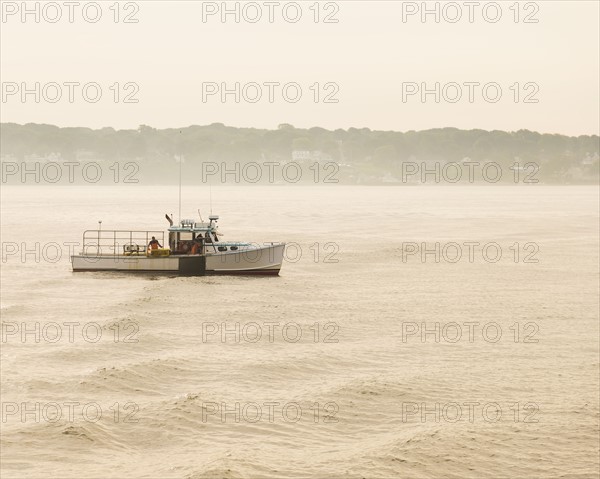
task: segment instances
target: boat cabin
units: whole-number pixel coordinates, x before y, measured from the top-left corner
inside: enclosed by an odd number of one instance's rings
[[[225,250],[217,244],[219,241],[216,221],[217,223],[219,216],[215,215],[211,215],[208,222],[196,222],[190,219],[185,219],[181,220],[179,225],[168,228],[169,245],[172,254],[204,254],[207,250],[216,252]]]

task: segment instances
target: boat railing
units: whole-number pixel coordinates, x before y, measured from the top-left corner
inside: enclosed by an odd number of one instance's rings
[[[82,254],[88,256],[124,256],[145,255],[149,244],[153,236],[157,239],[161,245],[165,246],[164,237],[164,231],[103,230],[87,230],[83,233]]]

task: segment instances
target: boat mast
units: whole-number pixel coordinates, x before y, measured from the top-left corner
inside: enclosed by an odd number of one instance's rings
[[[181,146],[179,149],[179,217],[178,219],[180,223],[181,221],[181,193],[182,173],[182,162],[183,162],[181,154]],[[179,132],[181,135],[181,130]]]
[[[182,172],[181,157],[179,157],[179,202],[178,215],[179,223],[181,220],[181,186]]]

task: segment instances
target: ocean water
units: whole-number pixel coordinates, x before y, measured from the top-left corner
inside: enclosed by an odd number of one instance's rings
[[[177,190],[173,187],[88,187],[2,187],[1,366],[2,411],[0,456],[3,478],[527,478],[592,478],[599,474],[599,244],[598,187],[577,186],[338,187],[298,186],[183,188],[183,217],[209,214],[212,206],[227,240],[289,242],[280,277],[184,277],[71,272],[68,255],[86,229],[130,229],[166,229],[165,213],[177,213]]]

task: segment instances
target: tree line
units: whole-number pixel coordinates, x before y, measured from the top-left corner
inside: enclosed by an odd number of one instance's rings
[[[199,172],[203,162],[215,162],[228,165],[255,162],[334,162],[338,164],[341,182],[358,183],[378,182],[382,178],[401,178],[405,163],[428,164],[471,161],[476,162],[494,162],[506,169],[516,163],[523,165],[533,163],[539,167],[539,179],[548,182],[597,182],[600,141],[597,135],[568,136],[557,134],[543,134],[529,130],[507,131],[464,130],[448,128],[401,132],[356,128],[329,130],[318,127],[305,129],[282,123],[277,129],[237,128],[218,123],[202,126],[195,125],[179,128],[158,129],[145,125],[129,130],[116,130],[112,128],[58,127],[53,125],[2,123],[0,127],[0,151],[3,161],[31,161],[36,159],[72,161],[136,161],[144,171],[145,177],[158,181],[165,178],[164,171],[176,168],[175,158],[184,156],[188,172]]]

